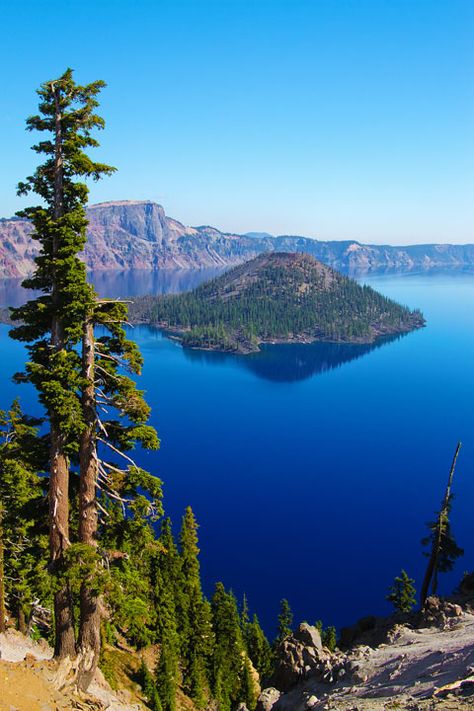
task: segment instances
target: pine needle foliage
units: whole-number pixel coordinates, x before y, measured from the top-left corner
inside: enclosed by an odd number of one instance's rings
[[[47,610],[50,604],[52,591],[47,569],[47,529],[45,523],[47,511],[45,484],[46,480],[40,476],[47,463],[47,443],[37,432],[42,421],[26,416],[16,399],[8,411],[0,411],[0,619],[0,628],[5,623],[6,605],[11,616],[16,618],[18,627],[23,633],[36,622],[48,625],[48,616],[44,617],[40,613]],[[40,619],[35,619],[40,614]]]
[[[415,581],[409,577],[405,570],[402,569],[400,575],[395,577],[394,582],[390,589],[386,599],[393,604],[396,611],[403,613],[407,613],[411,611],[416,604],[416,590],[414,585]]]

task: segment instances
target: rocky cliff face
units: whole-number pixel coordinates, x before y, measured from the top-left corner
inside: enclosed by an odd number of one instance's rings
[[[150,201],[117,201],[91,206],[88,210],[89,226],[88,241],[84,256],[88,268],[96,270],[163,269],[188,269],[234,265],[269,251],[305,252],[338,269],[363,272],[378,269],[426,269],[434,267],[474,267],[474,245],[421,245],[402,247],[364,245],[357,242],[325,242],[297,236],[285,236],[273,237],[264,233],[253,233],[242,235],[222,232],[209,226],[189,227],[165,215],[163,207]],[[22,277],[32,272],[38,245],[31,238],[32,227],[27,221],[19,219],[0,220],[0,277]]]

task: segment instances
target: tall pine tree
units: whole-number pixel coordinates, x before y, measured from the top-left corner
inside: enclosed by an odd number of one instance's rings
[[[76,455],[84,424],[81,403],[81,362],[76,348],[82,337],[84,321],[94,302],[94,292],[87,282],[85,268],[78,256],[85,246],[87,222],[84,209],[88,192],[86,185],[76,178],[98,178],[113,171],[111,167],[91,160],[84,150],[98,145],[90,132],[95,128],[102,128],[105,122],[94,112],[97,105],[96,96],[105,84],[100,81],[84,86],[77,85],[73,79],[72,70],[68,69],[60,78],[43,83],[37,93],[40,99],[39,113],[27,119],[27,130],[47,133],[47,137],[33,146],[33,151],[46,157],[33,174],[18,186],[19,194],[37,193],[44,204],[23,210],[22,215],[32,220],[34,230],[32,235],[41,245],[34,275],[23,283],[25,287],[39,290],[42,295],[13,311],[13,319],[24,322],[11,331],[12,337],[27,343],[30,359],[23,374],[17,378],[33,383],[47,412],[50,425],[49,504],[51,573],[59,575],[64,567],[64,554],[70,544],[69,525],[69,477],[70,457]],[[75,644],[72,602],[69,588],[65,583],[56,591],[54,605],[56,634],[55,656],[75,656]]]
[[[292,633],[293,616],[288,600],[282,599],[280,602],[280,611],[278,617],[278,629],[277,642],[280,642]]]
[[[236,599],[232,593],[226,591],[222,583],[217,583],[211,602],[213,627],[215,636],[215,641],[212,662],[211,673],[212,691],[221,711],[230,711],[235,703],[243,700],[242,693],[243,672],[245,661],[244,647]]]
[[[33,383],[46,410],[50,426],[49,496],[50,568],[58,582],[54,605],[56,637],[55,656],[60,657],[79,655],[79,685],[86,688],[92,677],[99,657],[100,639],[100,557],[97,552],[99,529],[98,509],[107,510],[97,499],[98,487],[104,503],[112,499],[131,509],[136,516],[153,517],[161,512],[161,483],[134,463],[127,453],[137,443],[146,448],[158,448],[159,442],[155,430],[146,424],[150,412],[142,394],[125,371],[139,374],[142,362],[137,346],[126,338],[123,324],[126,319],[126,307],[123,303],[99,299],[87,281],[85,267],[78,256],[85,246],[87,222],[85,208],[89,189],[81,179],[97,179],[114,171],[112,167],[92,161],[84,150],[99,145],[90,131],[104,126],[103,119],[96,114],[97,96],[104,84],[101,80],[83,87],[75,83],[69,68],[62,76],[40,86],[39,114],[26,120],[28,129],[47,133],[48,137],[32,147],[36,152],[46,156],[45,162],[19,186],[19,194],[37,193],[45,205],[25,209],[22,215],[31,219],[34,227],[33,237],[41,243],[35,273],[23,285],[39,290],[42,296],[13,311],[13,319],[22,322],[11,333],[12,337],[27,343],[30,357],[25,370],[16,379]],[[69,473],[71,462],[80,464],[78,547],[71,551],[69,499]],[[68,566],[70,560],[83,565],[83,579],[80,588],[80,615],[78,644],[76,650]],[[95,332],[96,325],[105,329],[98,338]],[[99,411],[107,415],[102,421]]]
[[[212,651],[214,637],[212,627],[210,607],[208,601],[204,599],[201,589],[198,538],[198,525],[191,507],[187,507],[183,517],[180,538],[181,582],[183,587],[181,595],[182,605],[179,611],[179,625],[181,640],[181,653],[182,657],[184,689],[199,708],[204,707],[209,690],[208,669]]]

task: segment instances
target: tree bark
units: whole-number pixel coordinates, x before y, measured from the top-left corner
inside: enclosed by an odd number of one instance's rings
[[[458,442],[452,462],[444,497],[438,518],[436,530],[431,552],[421,589],[420,600],[422,609],[427,598],[430,585],[432,581],[432,594],[435,594],[437,589],[438,563],[441,549],[443,533],[443,520],[448,517],[449,504],[451,493],[451,488],[457,460],[461,446],[461,442]]]
[[[20,601],[18,607],[18,630],[21,634],[26,635],[27,631],[27,627],[24,610],[22,606],[22,601]]]
[[[0,633],[6,632],[6,618],[5,595],[4,561],[4,538],[2,516],[3,518],[2,507],[0,503]]]
[[[50,562],[53,573],[60,568],[65,550],[70,544],[69,537],[69,462],[64,450],[64,443],[60,423],[55,413],[50,413],[51,425],[51,448],[50,457],[51,463],[49,491],[50,543]],[[55,656],[61,658],[75,655],[75,641],[72,600],[69,588],[65,586],[55,594],[54,602],[55,622]],[[60,219],[64,213],[61,109],[59,99],[59,90],[56,85],[51,85],[55,103],[55,153],[54,176],[54,220]],[[54,352],[58,352],[65,348],[63,322],[57,315],[58,287],[53,272],[52,289],[53,318],[51,324],[51,342]],[[56,229],[53,241],[53,265],[59,250],[57,231]]]
[[[97,546],[98,514],[96,500],[96,488],[98,472],[98,466],[96,450],[96,410],[94,380],[94,332],[92,319],[88,318],[84,325],[82,348],[82,375],[86,382],[82,395],[82,405],[85,428],[81,437],[80,450],[79,532],[79,540],[95,550]],[[78,687],[85,691],[93,678],[99,659],[101,643],[100,639],[101,605],[99,596],[95,594],[88,581],[83,581],[80,593],[80,623],[78,645],[79,662],[78,675]]]

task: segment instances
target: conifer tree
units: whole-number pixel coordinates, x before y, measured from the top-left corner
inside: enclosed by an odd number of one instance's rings
[[[184,688],[199,708],[204,707],[209,685],[207,669],[212,651],[213,636],[210,607],[208,602],[204,598],[201,589],[198,538],[198,525],[191,507],[188,506],[183,517],[180,538],[181,583],[182,589],[179,599],[181,604],[178,608],[178,628],[180,633]]]
[[[250,622],[249,617],[249,609],[247,597],[244,592],[242,600],[242,606],[240,616],[241,627],[243,636],[245,641],[246,635],[246,631]]]
[[[50,422],[50,477],[49,494],[51,571],[60,582],[55,597],[56,657],[73,656],[75,651],[71,593],[67,582],[71,575],[72,564],[84,567],[80,589],[80,615],[77,651],[79,655],[79,685],[85,689],[93,675],[100,651],[100,557],[97,552],[99,525],[97,487],[105,504],[111,498],[132,510],[135,516],[157,516],[161,511],[161,483],[134,463],[126,452],[138,443],[146,448],[158,448],[159,441],[153,428],[147,425],[149,409],[133,381],[123,371],[139,374],[142,362],[137,346],[126,338],[123,324],[126,319],[126,305],[117,301],[99,300],[87,281],[85,267],[78,256],[85,246],[87,221],[85,209],[89,189],[80,179],[89,178],[96,180],[115,169],[91,160],[84,150],[99,145],[90,132],[104,125],[103,119],[96,114],[97,95],[105,84],[100,81],[84,86],[77,85],[69,68],[59,79],[43,84],[38,92],[40,97],[39,114],[26,120],[28,129],[48,132],[51,136],[33,147],[37,153],[46,155],[46,160],[19,188],[20,195],[35,191],[43,200],[46,206],[28,208],[21,213],[33,221],[33,237],[41,243],[35,274],[23,285],[42,291],[42,296],[13,311],[13,319],[24,322],[12,331],[12,336],[29,344],[30,361],[18,379],[33,382]],[[71,461],[79,462],[80,476],[78,521],[78,545],[71,551],[69,503],[69,470]],[[105,327],[105,335],[95,336],[95,325]],[[108,416],[101,421],[98,411],[104,411]]]
[[[69,525],[69,462],[71,455],[76,455],[84,424],[80,398],[81,386],[81,364],[76,348],[82,337],[84,320],[91,309],[94,299],[93,291],[87,283],[85,269],[78,256],[85,246],[87,224],[84,206],[87,199],[87,186],[75,179],[91,178],[96,180],[113,171],[112,167],[91,160],[84,151],[99,144],[90,134],[93,129],[103,127],[104,121],[94,112],[97,105],[96,96],[105,84],[100,81],[84,86],[77,85],[73,79],[72,70],[68,69],[60,78],[42,84],[37,93],[40,99],[39,114],[27,118],[27,129],[47,133],[47,138],[32,146],[35,152],[45,156],[45,160],[18,188],[19,194],[37,193],[45,205],[27,208],[20,214],[32,221],[34,229],[32,236],[41,243],[34,275],[22,285],[43,292],[38,298],[13,311],[13,319],[24,322],[11,332],[12,337],[27,343],[30,357],[25,373],[17,378],[33,383],[47,412],[50,425],[50,479],[49,486],[50,554],[51,572],[58,575],[64,567],[64,554],[70,544]],[[74,656],[75,648],[72,601],[66,584],[55,593],[55,656]]]
[[[430,550],[425,555],[429,558],[421,589],[420,602],[423,608],[430,586],[433,594],[437,592],[438,573],[452,570],[455,560],[465,552],[457,544],[452,533],[449,518],[453,497],[451,490],[458,457],[462,444],[458,442],[453,458],[441,507],[436,520],[428,524],[430,534],[422,540],[422,545],[429,546]]]
[[[156,612],[156,639],[160,646],[160,656],[156,671],[156,690],[163,711],[174,711],[176,704],[176,694],[179,682],[179,664],[180,644],[177,621],[176,604],[180,596],[180,563],[178,551],[173,536],[170,518],[162,520],[160,539],[160,550],[154,558],[152,564],[153,596]]]
[[[337,637],[336,628],[333,626],[328,626],[326,629],[322,630],[322,642],[324,646],[328,648],[332,652],[334,652],[337,642]]]
[[[118,500],[106,497],[101,491],[100,502],[106,513],[99,527],[99,535],[102,552],[106,559],[110,559],[108,589],[105,596],[105,601],[110,613],[110,623],[120,631],[131,644],[139,648],[154,641],[154,630],[156,614],[150,603],[154,596],[152,572],[159,545],[155,537],[152,518],[142,516],[139,508],[129,506],[127,511]],[[130,490],[127,496],[132,500],[137,497]],[[140,489],[139,496],[143,493]]]
[[[241,700],[242,680],[242,674],[245,655],[237,603],[233,594],[227,592],[220,581],[216,586],[211,602],[213,627],[215,636],[215,640],[211,671],[212,693],[219,705],[219,711],[230,711],[234,703]]]
[[[271,646],[259,622],[257,615],[255,613],[251,622],[247,623],[244,633],[245,643],[248,655],[259,675],[260,679],[268,678],[271,674],[273,661],[273,655]]]
[[[79,542],[89,548],[89,555],[96,553],[99,530],[97,487],[101,490],[101,498],[118,500],[128,510],[135,527],[144,532],[143,524],[146,519],[156,519],[161,513],[161,481],[136,465],[127,452],[138,443],[145,449],[158,449],[159,441],[155,430],[147,424],[150,410],[134,381],[124,373],[140,374],[143,360],[135,343],[127,339],[123,324],[126,317],[126,306],[120,302],[96,299],[96,304],[83,325],[82,356],[82,400],[84,423],[80,447]],[[85,689],[92,678],[100,653],[100,601],[97,583],[99,561],[97,557],[90,578],[83,581],[80,594],[81,610],[78,650],[84,661],[82,665],[82,685]],[[95,337],[94,328],[98,324],[106,331],[99,337]]]
[[[197,529],[198,525],[191,508],[188,506],[183,517],[179,538],[180,548],[180,561],[181,579],[180,584],[183,591],[178,602],[179,622],[179,629],[182,647],[182,658],[188,657],[190,652],[189,643],[194,622],[191,618],[190,602],[193,597],[196,601],[201,596],[200,569],[198,557],[199,553]]]
[[[156,672],[156,689],[162,711],[175,711],[176,707],[176,696],[179,684],[178,653],[179,648],[176,631],[174,626],[171,623],[165,630],[160,649],[160,655]]]
[[[395,577],[394,582],[390,589],[386,599],[391,602],[396,610],[403,613],[408,613],[416,605],[416,590],[414,584],[415,581],[409,577],[405,570],[402,570],[399,576]]]
[[[193,512],[190,506],[188,506],[183,517],[180,535],[180,550],[181,566],[185,585],[187,589],[195,588],[200,590],[200,569],[198,557],[199,553],[197,528],[198,530],[198,525]]]
[[[153,676],[143,658],[142,659],[139,672],[140,684],[147,699],[148,705],[155,711],[159,711],[161,704],[155,684]]]
[[[242,677],[240,692],[240,700],[242,700],[250,711],[255,709],[257,702],[257,689],[252,674],[249,658],[245,655],[243,660]]]
[[[289,604],[287,599],[282,599],[280,603],[280,611],[278,617],[278,627],[277,642],[281,642],[285,637],[289,636],[292,632],[293,615]]]
[[[26,632],[36,608],[44,608],[48,605],[51,592],[47,571],[47,530],[44,524],[47,509],[44,487],[45,480],[38,475],[47,464],[47,448],[45,440],[38,436],[39,420],[24,415],[16,399],[9,411],[0,411],[0,553],[0,630],[6,614],[5,597],[8,596],[9,613],[16,617],[19,631]]]
[[[198,708],[204,708],[209,694],[209,668],[211,663],[214,644],[214,632],[212,626],[211,606],[208,601],[203,597],[201,592],[195,589],[191,594],[189,604],[190,623],[186,655],[183,659],[183,688]]]
[[[181,564],[180,557],[174,538],[172,530],[171,518],[167,517],[162,520],[159,541],[159,548],[152,562],[152,575],[154,579],[155,589],[159,591],[159,582],[161,579],[163,588],[171,595],[174,607],[180,604],[181,608],[183,604],[180,600],[182,593]],[[160,607],[157,597],[155,601],[155,606],[157,614],[157,626],[158,642],[163,629],[160,622]]]

